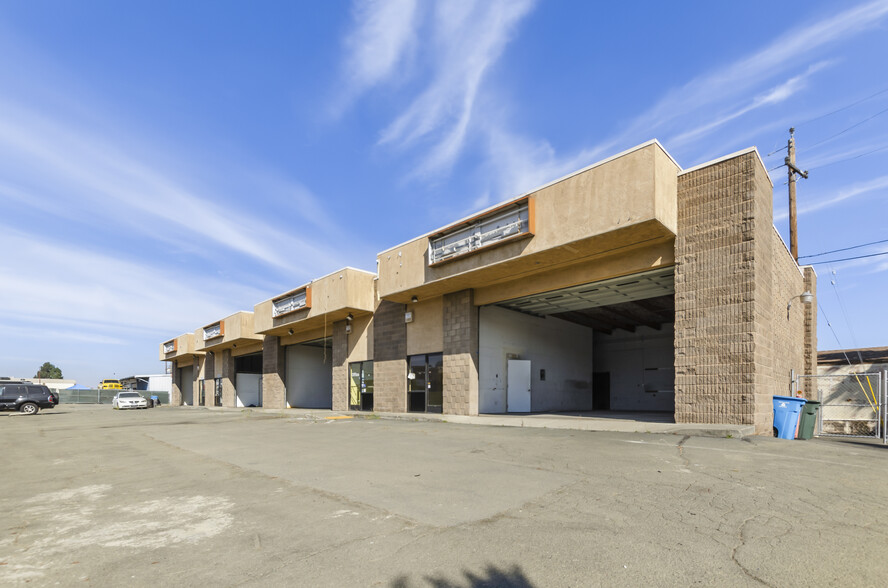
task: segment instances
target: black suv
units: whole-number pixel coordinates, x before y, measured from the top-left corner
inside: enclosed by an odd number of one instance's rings
[[[33,384],[25,382],[18,382],[0,381],[0,410],[17,410],[24,414],[36,414],[40,408],[54,408],[59,402],[59,395],[44,385]]]

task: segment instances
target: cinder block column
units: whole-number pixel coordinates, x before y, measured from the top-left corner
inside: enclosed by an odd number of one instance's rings
[[[204,358],[196,356],[192,367],[192,406],[199,406],[199,388],[202,371],[202,362]]]
[[[265,336],[263,346],[262,404],[263,408],[286,408],[286,387],[285,383],[286,365],[286,358],[285,349],[280,343],[280,338],[276,336]]]
[[[805,374],[816,375],[818,370],[817,359],[817,276],[812,266],[803,266],[805,289],[814,295],[814,301],[804,308],[805,320],[804,324],[805,332]],[[816,380],[812,378],[805,378],[803,391],[807,400],[818,400]]]
[[[214,396],[215,384],[214,380],[215,374],[215,354],[211,355],[207,354],[203,359],[202,364],[202,381],[204,389],[204,406],[214,406]]]
[[[753,424],[755,419],[755,332],[756,190],[753,154],[748,154],[678,176],[678,233],[676,238],[675,297],[675,421],[680,422]]]
[[[757,434],[771,435],[773,422],[772,396],[790,394],[790,372],[804,373],[808,368],[810,354],[816,354],[816,339],[807,330],[812,319],[798,298],[806,287],[806,279],[773,226],[773,188],[763,165],[755,152],[747,152],[678,176],[678,233],[676,239],[675,298],[675,417],[677,422],[744,424],[754,425]]]
[[[182,406],[181,375],[181,371],[175,360],[172,364],[171,374],[172,388],[170,399],[170,406]]]
[[[333,323],[332,346],[332,409],[338,411],[348,411],[349,397],[349,381],[347,360],[348,352],[348,336],[346,332],[347,321],[341,321]]]
[[[236,407],[235,370],[235,362],[234,358],[231,354],[231,349],[224,349],[221,353],[221,368],[222,390],[222,403],[223,407]]]
[[[478,377],[479,313],[474,304],[474,291],[470,289],[443,296],[443,410],[444,414],[478,415],[478,403],[479,381]]]
[[[381,412],[407,412],[407,392],[406,337],[407,331],[404,316],[406,305],[382,300],[375,313],[373,337],[374,345],[374,410]]]

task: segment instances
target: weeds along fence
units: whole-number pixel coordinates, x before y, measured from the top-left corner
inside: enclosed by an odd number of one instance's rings
[[[106,390],[94,389],[78,389],[76,390],[59,390],[60,404],[111,404],[113,398],[120,390],[104,389]],[[157,396],[162,405],[169,404],[169,393],[141,390],[136,391],[147,399],[153,396]]]

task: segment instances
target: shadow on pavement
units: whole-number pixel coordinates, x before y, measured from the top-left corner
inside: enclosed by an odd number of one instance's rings
[[[878,449],[888,449],[888,445],[884,444],[883,440],[878,438],[855,438],[819,436],[816,440],[821,441],[854,445]]]
[[[463,570],[464,579],[454,581],[443,576],[424,576],[425,584],[434,588],[534,588],[533,584],[525,575],[520,566],[515,565],[509,571],[490,564],[481,574]],[[391,584],[391,588],[410,588],[417,585],[412,583],[406,575],[398,578]]]

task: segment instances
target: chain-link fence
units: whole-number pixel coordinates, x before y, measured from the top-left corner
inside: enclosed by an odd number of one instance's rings
[[[67,390],[59,390],[60,404],[111,404],[113,397],[122,390],[106,389],[69,389]],[[162,406],[169,403],[169,393],[143,390],[134,391],[148,399],[156,395]]]
[[[885,438],[885,419],[888,408],[884,373],[835,374],[812,376],[801,376],[801,378],[811,378],[816,382],[818,399],[821,403],[818,426],[818,434],[824,436],[845,436]]]

